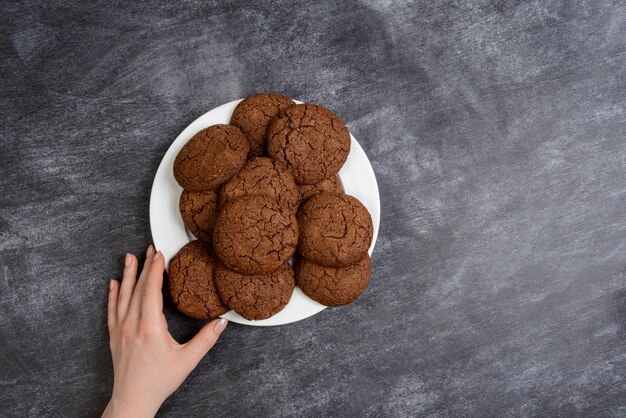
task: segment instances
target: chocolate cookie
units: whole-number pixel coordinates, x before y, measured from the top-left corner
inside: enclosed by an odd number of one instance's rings
[[[298,185],[301,203],[305,201],[311,197],[322,192],[328,192],[338,194],[342,192],[343,190],[338,176],[337,175],[312,185]]]
[[[264,157],[257,157],[246,163],[239,173],[232,178],[222,186],[220,196],[220,206],[233,199],[247,195],[258,195],[270,197],[275,199],[283,206],[291,210],[295,210],[299,200],[299,195],[298,190],[292,175],[284,166],[283,164],[272,159]]]
[[[260,93],[246,98],[238,104],[233,113],[230,120],[231,124],[239,128],[246,136],[250,145],[249,157],[256,157],[264,155],[266,146],[265,141],[266,129],[271,120],[281,111],[294,104],[293,100],[286,96],[272,93]]]
[[[221,300],[216,289],[213,276],[216,260],[210,248],[196,240],[185,245],[171,260],[169,266],[169,275],[168,284],[171,296],[179,311],[196,319],[216,318],[229,310]]]
[[[177,181],[184,189],[196,191],[213,190],[236,174],[245,162],[249,148],[248,142],[245,136],[238,128],[228,125],[213,125],[195,134],[183,147],[174,161],[174,175]]]
[[[343,194],[338,195],[326,192],[322,192],[307,200],[300,208],[297,215],[300,231],[298,251],[304,258],[326,266],[341,267],[355,264],[365,256],[373,238],[373,226],[372,219],[368,211],[359,200],[351,196]]]
[[[349,153],[351,140],[348,129],[338,116],[322,106],[310,104],[293,105],[281,112],[269,125],[267,131],[267,146],[268,154],[273,158],[284,163],[294,176],[297,183],[302,184],[314,184],[331,177],[338,172],[346,160]]]
[[[215,272],[215,284],[222,299],[227,306],[248,320],[261,320],[271,317],[283,309],[288,303],[295,287],[294,271],[290,264],[286,263],[273,273],[250,275],[245,275],[229,269],[221,264],[217,265]]]
[[[365,290],[368,286],[371,272],[371,261],[368,254],[364,258],[356,264],[351,266],[335,268],[320,265],[302,258],[297,261],[296,268],[296,278],[298,286],[306,295],[324,305],[329,306],[338,306],[348,304],[357,299]]]
[[[204,242],[211,243],[213,230],[218,214],[218,193],[214,191],[197,192],[184,190],[181,195],[179,202],[179,207],[181,215],[185,225],[194,236]]]
[[[283,207],[274,199],[263,196],[244,196],[233,200],[224,205],[218,217],[214,230],[213,242],[216,253],[220,260],[228,267],[244,274],[255,274],[273,272],[290,259],[295,251],[298,239],[298,226],[296,218],[293,212]]]

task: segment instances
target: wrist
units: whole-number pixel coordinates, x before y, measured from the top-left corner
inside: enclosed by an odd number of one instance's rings
[[[114,395],[110,400],[103,414],[103,418],[129,417],[130,416],[140,418],[151,418],[155,416],[160,406],[149,402],[131,401]]]

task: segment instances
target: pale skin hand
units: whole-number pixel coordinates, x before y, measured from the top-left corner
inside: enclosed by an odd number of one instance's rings
[[[161,292],[164,267],[164,256],[150,246],[147,251],[146,260],[141,274],[137,280],[138,260],[132,255],[127,253],[122,283],[111,280],[108,302],[108,324],[114,371],[114,384],[112,397],[104,412],[102,417],[152,417],[166,398],[174,392],[215,343],[227,324],[226,320],[221,319],[213,321],[204,326],[192,340],[185,344],[178,344],[169,333],[163,310],[163,301]]]

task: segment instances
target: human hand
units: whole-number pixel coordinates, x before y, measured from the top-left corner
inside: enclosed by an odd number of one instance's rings
[[[163,301],[161,292],[165,260],[161,252],[157,252],[149,245],[144,266],[138,280],[137,275],[138,261],[132,254],[126,255],[122,284],[115,280],[111,281],[108,302],[108,324],[114,371],[114,383],[112,397],[104,412],[102,417],[117,417],[126,416],[143,417],[154,416],[165,399],[175,391],[203,357],[213,346],[228,322],[223,319],[215,320],[204,326],[192,340],[185,344],[178,344],[169,333],[163,310]]]

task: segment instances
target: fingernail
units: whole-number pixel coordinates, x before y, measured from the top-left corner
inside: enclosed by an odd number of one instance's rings
[[[159,251],[155,253],[153,257],[153,261],[156,262],[159,258],[161,254],[161,252]]]
[[[146,253],[147,258],[151,257],[153,252],[153,247],[154,246],[150,245],[149,246]]]
[[[110,281],[109,288],[111,290],[113,290],[115,284],[115,280],[111,279]]]
[[[131,265],[132,259],[131,254],[127,253],[125,257],[125,266],[128,267]]]
[[[218,320],[214,327],[214,331],[217,333],[221,333],[225,328],[228,322],[227,320],[222,318]]]

